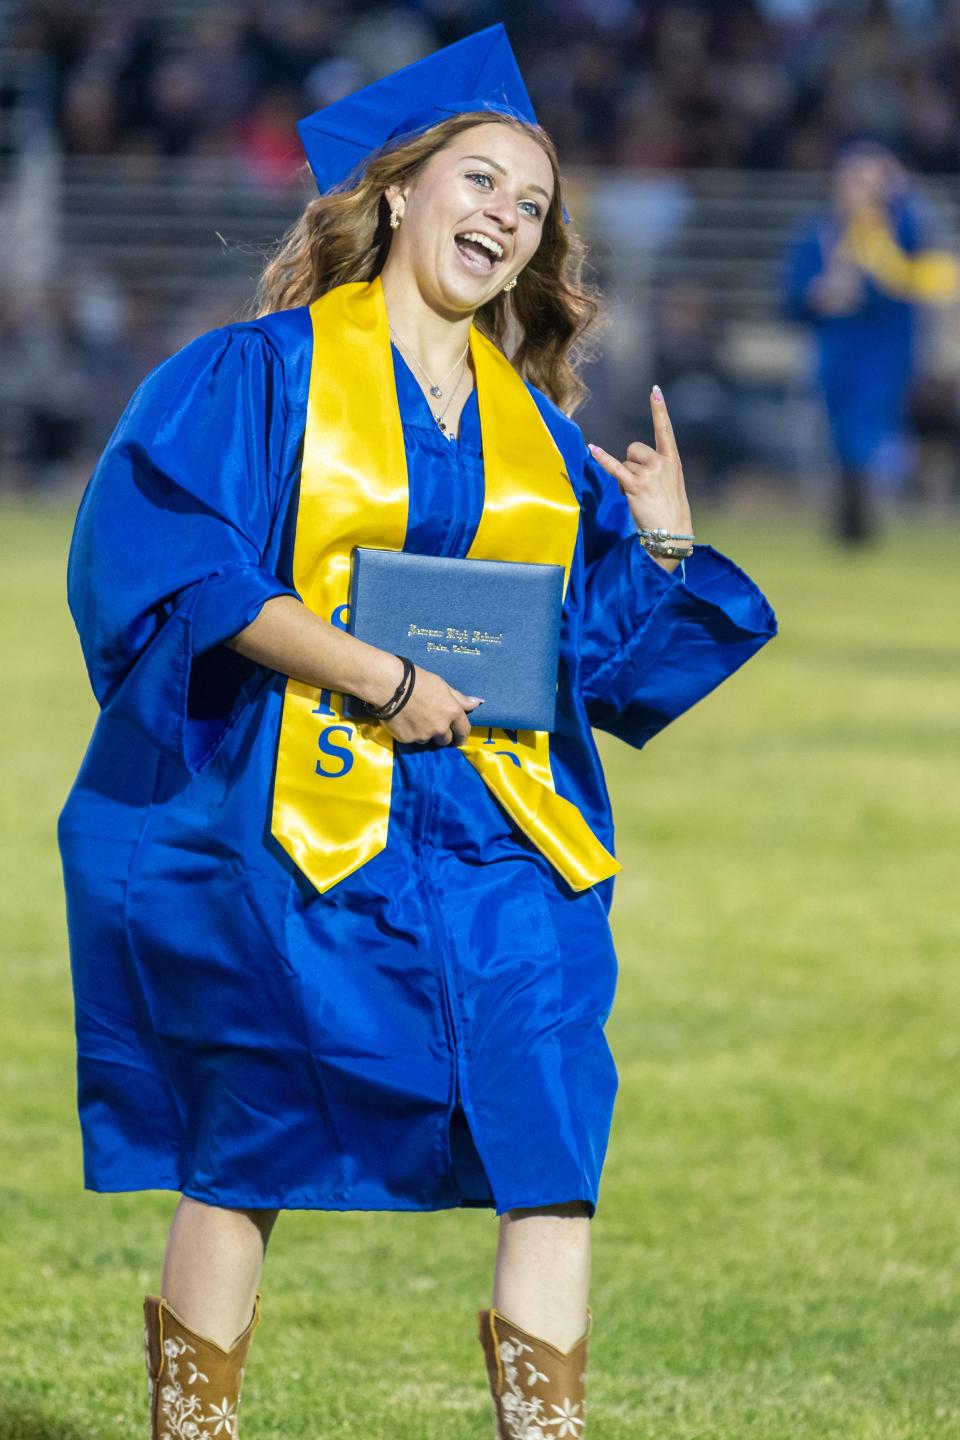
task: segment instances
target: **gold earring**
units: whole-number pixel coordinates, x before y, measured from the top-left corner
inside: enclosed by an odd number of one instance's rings
[[[508,280],[503,287],[503,291],[510,290],[516,286],[517,282],[517,277],[515,276]]]
[[[390,227],[395,230],[399,228],[401,222],[401,218],[399,212],[392,208],[390,216]]]

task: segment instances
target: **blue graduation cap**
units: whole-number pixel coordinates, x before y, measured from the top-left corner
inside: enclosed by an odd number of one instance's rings
[[[452,115],[475,111],[492,111],[536,125],[536,116],[503,25],[498,23],[452,44],[369,85],[297,122],[297,128],[320,193],[327,193],[359,169],[372,152],[392,142],[419,134]],[[563,206],[564,222],[570,218]]]

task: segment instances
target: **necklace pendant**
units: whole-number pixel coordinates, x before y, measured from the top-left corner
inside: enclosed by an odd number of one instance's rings
[[[436,398],[442,398],[443,392],[439,385],[431,385],[429,394]]]
[[[447,427],[443,420],[438,418],[437,422],[440,429],[445,432]]]

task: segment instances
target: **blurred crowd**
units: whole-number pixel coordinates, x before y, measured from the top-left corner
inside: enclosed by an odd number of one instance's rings
[[[536,108],[570,166],[825,168],[837,141],[864,130],[889,143],[909,166],[922,172],[948,172],[957,164],[960,129],[960,3],[956,0],[651,0],[514,0],[492,6],[488,0],[350,0],[277,0],[273,3],[180,4],[173,28],[162,6],[26,0],[11,9],[5,47],[43,58],[61,142],[69,154],[230,155],[251,176],[274,184],[293,173],[302,160],[293,131],[294,120],[378,76],[497,19],[505,22]]]
[[[896,156],[904,174],[956,174],[960,151],[960,0],[537,0],[408,0],[280,0],[227,4],[133,0],[21,0],[0,11],[0,145],[15,72],[47,115],[58,148],[66,157],[114,157],[121,176],[139,180],[175,167],[198,176],[209,161],[244,194],[295,198],[303,189],[303,158],[294,121],[440,46],[501,19],[506,26],[538,115],[556,140],[566,171],[684,172],[693,170],[826,172],[851,139],[868,134]],[[8,485],[42,482],[54,487],[94,459],[135,384],[153,365],[193,335],[230,318],[201,287],[188,313],[165,314],[162,293],[107,273],[75,271],[36,296],[0,284],[0,462]],[[764,430],[767,460],[790,441],[773,396],[755,389],[744,405],[734,377],[726,373],[708,289],[667,275],[660,290],[648,359],[683,420],[690,469],[719,494]],[[952,439],[960,422],[960,402],[952,385],[934,406],[936,424]],[[588,377],[592,386],[616,392],[616,365],[607,358]],[[785,324],[805,318],[794,302],[770,317]],[[842,325],[809,312],[810,324]],[[826,235],[833,221],[814,221]]]

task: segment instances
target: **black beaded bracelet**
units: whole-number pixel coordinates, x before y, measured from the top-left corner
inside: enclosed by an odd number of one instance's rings
[[[374,718],[381,720],[391,719],[405,706],[413,692],[416,675],[416,666],[408,657],[397,655],[403,665],[403,674],[400,683],[392,696],[382,706],[373,706],[367,703],[365,707]]]

